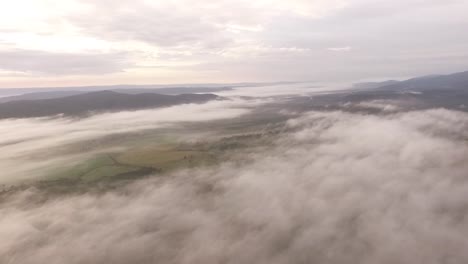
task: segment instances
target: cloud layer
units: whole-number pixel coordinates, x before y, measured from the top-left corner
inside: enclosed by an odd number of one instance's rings
[[[205,122],[238,117],[249,112],[250,108],[266,102],[259,100],[237,100],[214,101],[203,104],[189,104],[157,109],[98,114],[82,119],[73,119],[62,117],[19,119],[10,119],[0,120],[0,132],[2,136],[0,143],[2,150],[0,154],[0,166],[2,170],[0,177],[0,184],[12,183],[28,179],[40,178],[44,172],[48,172],[56,166],[83,160],[89,153],[78,152],[72,155],[64,155],[60,150],[81,142],[91,142],[107,136],[139,132],[147,130],[177,126],[187,122]]]
[[[468,149],[466,145],[468,117],[465,113],[445,110],[424,111],[387,115],[383,117],[339,112],[311,112],[288,122],[288,131],[268,153],[252,153],[248,162],[231,161],[211,169],[183,171],[153,180],[144,180],[117,192],[97,196],[90,194],[37,203],[33,202],[37,194],[33,191],[26,191],[4,202],[0,210],[0,234],[3,241],[0,245],[0,261],[8,263],[155,263],[344,263],[464,263],[468,261],[467,245],[468,207],[466,196],[468,189],[466,178]]]

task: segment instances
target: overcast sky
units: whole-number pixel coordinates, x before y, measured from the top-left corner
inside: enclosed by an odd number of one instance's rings
[[[0,88],[82,85],[117,84],[212,83],[259,81],[308,81],[335,82],[407,77],[436,73],[446,73],[468,70],[468,0],[228,0],[0,0]]]

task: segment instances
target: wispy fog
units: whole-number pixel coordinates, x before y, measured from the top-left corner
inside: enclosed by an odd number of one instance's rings
[[[192,104],[180,105],[167,108],[133,111],[109,113],[93,115],[87,118],[78,119],[62,118],[58,117],[52,118],[12,119],[0,120],[0,145],[2,150],[0,154],[0,167],[2,171],[0,175],[0,183],[6,183],[27,178],[33,178],[41,175],[41,171],[48,169],[54,164],[63,164],[79,160],[79,156],[74,155],[44,158],[45,153],[49,154],[51,149],[87,140],[98,139],[105,136],[128,133],[177,125],[186,122],[204,122],[238,117],[249,112],[251,107],[266,102],[258,100],[224,100],[200,104]]]
[[[250,153],[249,162],[228,161],[214,168],[184,171],[150,180],[140,181],[122,190],[102,195],[79,195],[40,203],[35,201],[39,195],[33,190],[24,191],[5,201],[0,210],[0,263],[70,263],[204,263],[344,263],[468,263],[468,203],[467,158],[468,116],[464,113],[445,110],[430,110],[381,116],[354,114],[339,112],[311,112],[288,122],[289,132],[277,141],[273,151],[266,153]],[[132,121],[135,113],[126,113],[107,120],[125,120],[125,128],[117,125],[116,130],[130,129],[131,125],[146,127],[146,123]],[[96,117],[79,123],[93,127],[102,118]],[[207,119],[212,119],[215,113],[209,112]],[[230,114],[237,116],[239,109]]]
[[[345,89],[350,87],[349,83],[346,84],[342,83],[329,83],[303,82],[297,83],[280,83],[265,85],[239,87],[229,90],[219,92],[215,93],[221,96],[246,96],[263,97],[301,95],[306,95],[331,92]]]

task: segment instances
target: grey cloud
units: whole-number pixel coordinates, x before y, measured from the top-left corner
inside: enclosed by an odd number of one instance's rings
[[[308,48],[314,51],[325,50],[329,47],[349,46],[353,48],[351,52],[337,56],[328,56],[322,52],[310,52],[304,59],[291,57],[286,63],[297,64],[296,67],[283,67],[287,69],[292,68],[301,73],[298,78],[305,79],[308,74],[313,79],[354,80],[362,78],[397,77],[404,77],[464,70],[468,67],[463,61],[468,53],[467,47],[468,41],[467,35],[463,31],[468,25],[464,12],[468,7],[466,1],[350,1],[348,6],[323,19],[314,19],[290,17],[275,21],[260,38],[274,46],[295,46],[301,48]],[[434,61],[435,56],[440,59]]]
[[[97,54],[67,53],[56,53],[31,50],[16,50],[6,50],[0,51],[0,69],[5,70],[31,73],[36,74],[71,75],[86,75],[105,74],[109,73],[120,72],[131,65],[125,53],[101,53]]]
[[[247,60],[240,58],[219,60],[214,59],[193,67],[198,70],[209,70],[216,71],[217,76],[228,78],[233,76],[247,80],[265,80],[269,81],[288,80],[315,80],[331,82],[354,81],[361,79],[382,78],[406,78],[430,74],[444,74],[466,70],[468,66],[466,62],[468,54],[467,45],[468,39],[462,30],[468,26],[467,22],[458,21],[463,14],[444,12],[451,15],[453,20],[428,20],[437,15],[437,11],[426,11],[397,18],[391,17],[375,18],[375,22],[364,19],[353,21],[337,17],[319,20],[295,19],[277,21],[258,37],[265,43],[269,43],[274,47],[297,47],[306,51],[299,53],[270,53],[249,55]],[[329,52],[328,47],[353,47],[349,52]],[[412,23],[411,18],[424,18]],[[458,10],[467,9],[462,6]]]
[[[418,0],[396,1],[391,2],[383,0],[357,0],[353,1],[350,1],[348,6],[339,10],[340,11],[331,16],[336,18],[339,17],[348,19],[352,21],[359,20],[367,20],[378,19],[384,17],[394,17],[400,15],[405,15],[412,14],[423,11],[426,9],[431,9],[436,8],[436,9],[448,7],[451,8],[457,5],[464,5],[463,0]]]
[[[468,261],[467,245],[468,207],[466,196],[468,189],[466,178],[468,149],[466,143],[468,117],[465,113],[442,110],[430,110],[421,112],[402,113],[383,117],[335,112],[324,113],[312,112],[290,121],[288,125],[293,131],[278,141],[274,150],[267,153],[252,153],[248,163],[227,163],[212,169],[184,171],[158,179],[141,181],[119,192],[96,196],[91,194],[71,197],[35,204],[36,194],[31,189],[5,201],[1,209],[0,232],[4,241],[0,246],[0,261],[8,263],[155,263],[331,263],[464,263]]]

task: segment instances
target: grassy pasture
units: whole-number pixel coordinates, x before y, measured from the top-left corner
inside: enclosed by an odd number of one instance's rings
[[[162,171],[166,171],[181,168],[188,168],[203,165],[212,164],[215,160],[215,156],[209,152],[196,150],[182,150],[178,149],[173,145],[166,145],[164,146],[148,147],[141,149],[138,148],[128,151],[116,156],[116,159],[119,163],[133,166],[150,167]]]

